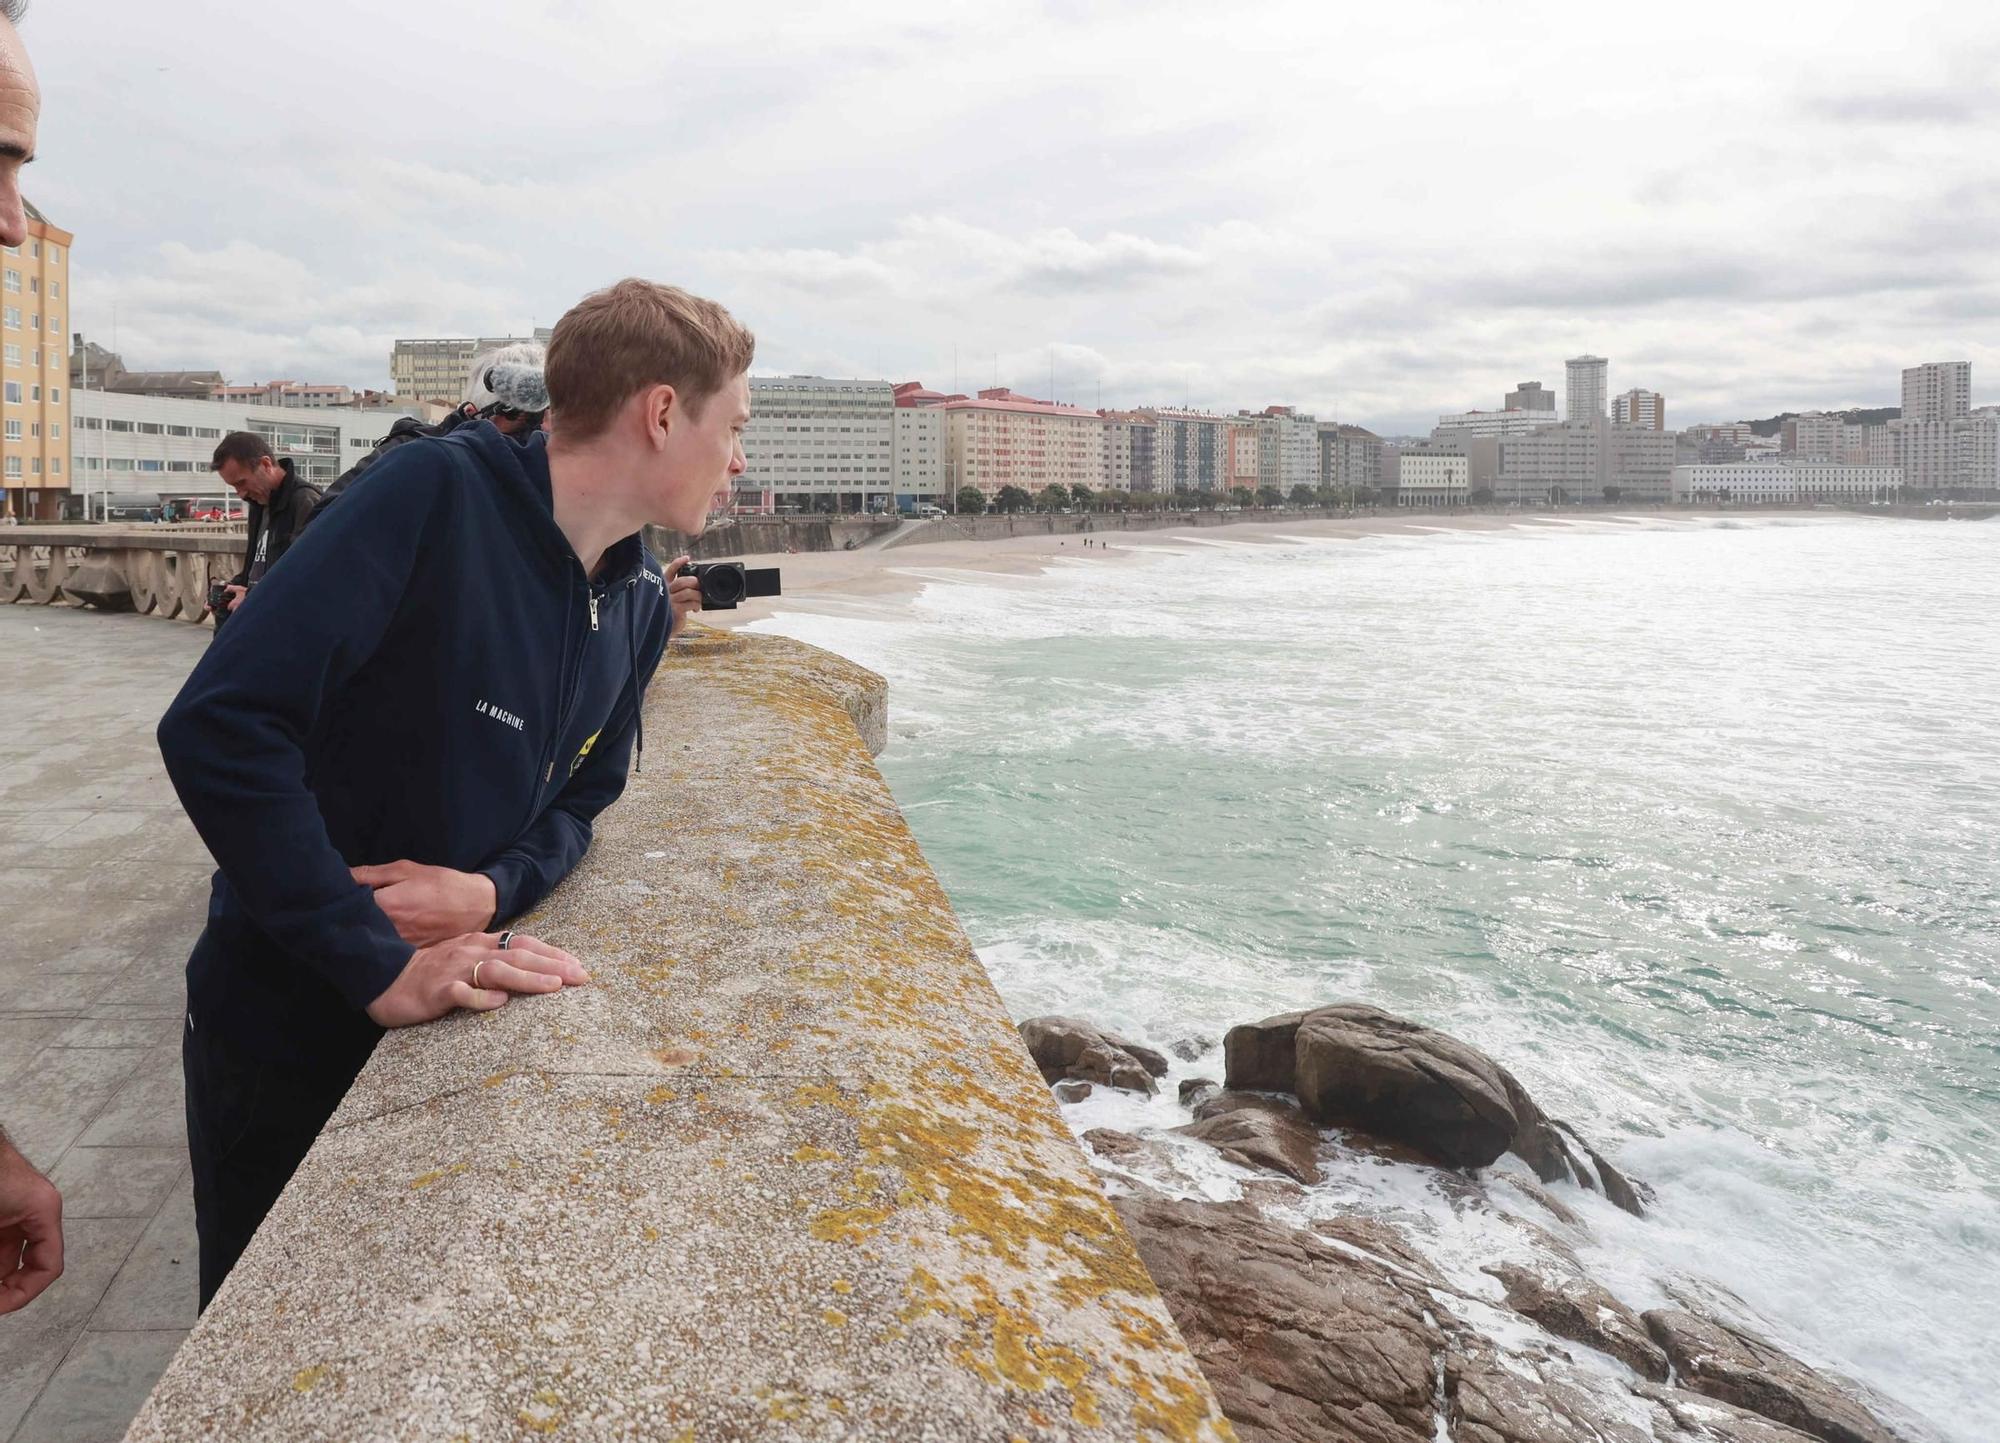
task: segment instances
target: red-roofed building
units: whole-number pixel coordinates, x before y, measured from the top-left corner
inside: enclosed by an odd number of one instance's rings
[[[1099,412],[1029,397],[1002,387],[981,390],[976,397],[941,400],[947,423],[945,447],[946,471],[950,489],[974,486],[991,498],[1009,484],[1035,494],[1053,484],[1100,489],[1105,477],[1105,422]]]

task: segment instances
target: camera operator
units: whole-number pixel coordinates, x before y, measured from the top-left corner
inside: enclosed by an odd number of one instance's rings
[[[553,428],[513,442],[484,420],[398,448],[306,534],[196,668],[158,727],[161,751],[185,809],[218,862],[207,924],[190,957],[183,1058],[200,1253],[200,1298],[205,1307],[386,1029],[587,982],[582,963],[559,946],[499,929],[541,900],[587,851],[595,816],[623,792],[629,762],[643,752],[642,699],[674,624],[666,579],[641,542],[647,523],[696,534],[742,470],[754,338],[720,306],[657,283],[629,279],[582,300],[558,322],[546,359]]]
[[[290,546],[322,499],[318,489],[296,477],[292,460],[276,458],[265,440],[251,432],[233,432],[223,438],[213,453],[212,468],[248,506],[248,522],[243,567],[233,579],[219,586],[221,606],[214,605],[215,591],[210,592],[218,630]]]
[[[499,347],[476,358],[470,367],[463,403],[442,421],[429,426],[407,415],[394,422],[388,435],[327,488],[324,499],[329,502],[344,492],[359,476],[396,448],[416,440],[447,435],[471,420],[487,419],[504,435],[519,441],[544,425],[549,405],[544,372],[547,353],[541,344],[525,342]]]

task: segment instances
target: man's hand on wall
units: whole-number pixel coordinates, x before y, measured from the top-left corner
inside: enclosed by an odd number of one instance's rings
[[[22,1309],[60,1276],[63,1270],[63,1244],[60,1195],[56,1187],[32,1167],[0,1131],[0,1315]]]
[[[690,574],[683,574],[686,568],[691,565],[691,557],[684,554],[668,564],[665,573],[668,583],[668,595],[673,614],[673,629],[677,634],[688,613],[701,610],[701,585],[699,579]]]
[[[401,860],[382,865],[351,868],[354,880],[375,889],[374,899],[405,941],[422,947],[490,926],[498,904],[495,885],[489,876]]]
[[[513,994],[543,994],[588,982],[590,976],[573,954],[535,938],[510,933],[507,950],[500,950],[500,934],[476,932],[418,949],[395,982],[367,1007],[368,1015],[382,1027],[401,1027],[433,1021],[458,1008],[493,1010],[503,1006]]]

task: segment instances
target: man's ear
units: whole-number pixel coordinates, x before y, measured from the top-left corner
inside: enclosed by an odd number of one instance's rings
[[[676,420],[675,412],[676,390],[671,384],[661,383],[650,387],[644,392],[643,408],[649,434],[655,427],[663,439],[669,436]]]

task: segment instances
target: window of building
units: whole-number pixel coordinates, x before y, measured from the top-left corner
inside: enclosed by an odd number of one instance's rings
[[[6,403],[15,404],[21,404],[22,390],[21,383],[7,380],[4,384],[4,399]]]
[[[19,364],[21,360],[21,350],[18,344],[8,342],[4,347],[4,359],[7,364]]]
[[[62,438],[62,427],[61,423],[51,423],[50,428],[50,438],[53,440],[58,440]]]
[[[31,257],[37,259],[41,258],[42,251],[40,240],[31,240]]]
[[[29,318],[29,329],[39,330],[41,323],[41,317],[40,313],[30,313]]]
[[[21,274],[17,269],[9,268],[4,271],[4,280],[0,280],[0,286],[4,286],[4,290],[9,293],[19,293],[21,289]]]
[[[51,280],[49,287],[49,294],[51,298],[59,299],[61,297],[62,283],[59,281]]]
[[[180,436],[185,437],[192,434],[192,428],[184,425],[174,425],[170,424],[165,427],[165,434],[172,436]]]
[[[39,277],[29,277],[29,292],[32,294],[40,294],[40,281]]]
[[[62,458],[59,456],[51,458],[50,469],[52,474],[61,475],[63,470]]]
[[[12,329],[21,329],[21,313],[19,307],[13,306],[0,307],[0,324]]]
[[[29,433],[31,437],[39,439],[42,433],[42,427],[40,422],[35,422],[30,424]]]
[[[60,388],[52,388],[50,394],[50,399],[52,404],[60,404],[62,400],[62,393]]]
[[[219,439],[221,433],[218,428],[196,427],[194,433],[197,439]]]
[[[43,467],[42,458],[39,456],[35,456],[30,459],[30,473],[36,475],[42,474]]]
[[[9,419],[5,423],[5,440],[19,442],[22,438],[22,423],[18,420]]]
[[[7,456],[4,462],[4,474],[9,477],[18,477],[22,475],[22,459],[18,456]]]
[[[105,429],[114,432],[129,432],[134,428],[129,420],[113,419],[107,419],[105,423]]]
[[[161,434],[163,430],[162,423],[137,422],[134,426],[135,431],[142,434]]]
[[[29,388],[29,399],[34,402],[40,402],[42,398],[42,387],[38,384],[32,384]]]
[[[48,330],[50,334],[60,334],[62,329],[61,316],[52,313],[49,317]]]

